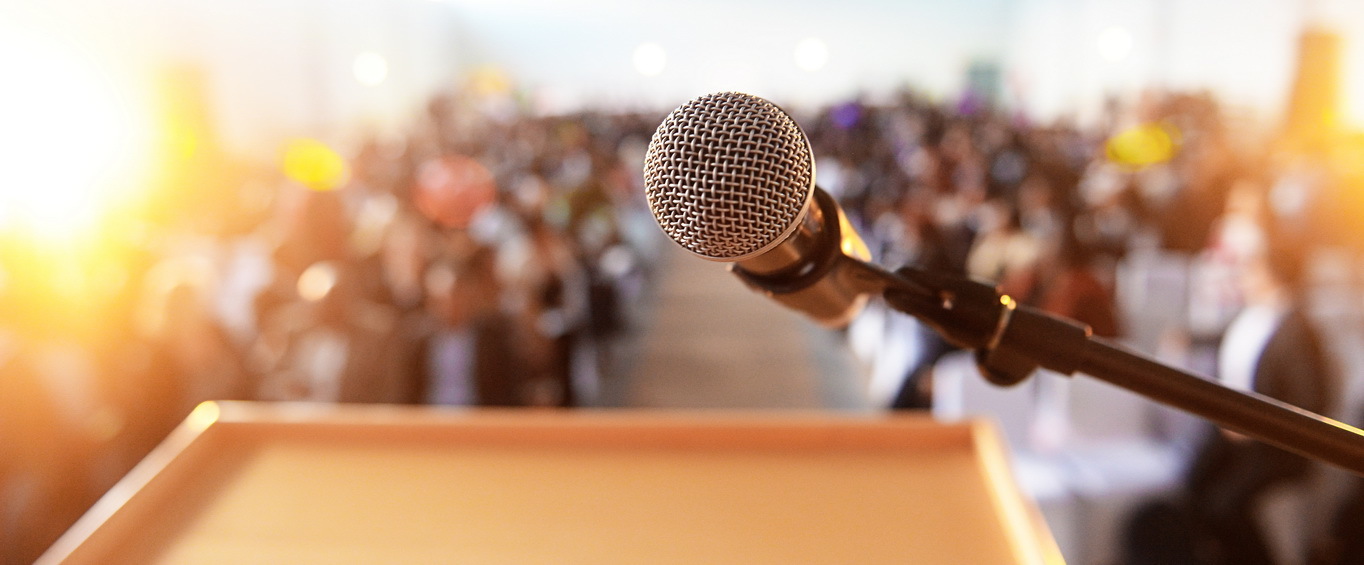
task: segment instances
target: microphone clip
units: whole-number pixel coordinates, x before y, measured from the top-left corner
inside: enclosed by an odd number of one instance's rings
[[[1012,386],[1026,379],[1040,366],[1069,376],[1083,364],[1091,332],[1089,326],[1021,305],[1011,297],[997,291],[996,287],[966,277],[927,271],[912,266],[896,270],[896,275],[927,291],[911,291],[898,287],[890,287],[883,293],[887,304],[899,311],[921,319],[954,345],[974,351],[976,362],[985,378],[995,385]]]

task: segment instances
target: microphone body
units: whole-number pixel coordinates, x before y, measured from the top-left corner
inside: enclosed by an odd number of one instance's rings
[[[738,93],[720,93],[699,97],[673,111],[657,129],[649,145],[645,165],[646,194],[649,206],[664,232],[678,244],[704,259],[731,263],[730,270],[751,288],[829,327],[844,327],[858,314],[868,299],[868,289],[857,281],[856,264],[870,260],[870,252],[831,196],[814,185],[814,160],[808,139],[787,113],[762,98]]]
[[[862,310],[868,299],[868,294],[852,270],[853,263],[848,260],[867,261],[871,258],[868,249],[831,196],[816,187],[811,204],[794,231],[777,245],[760,255],[730,264],[730,270],[752,289],[766,295],[785,306],[800,312],[823,325],[834,328],[844,327]]]

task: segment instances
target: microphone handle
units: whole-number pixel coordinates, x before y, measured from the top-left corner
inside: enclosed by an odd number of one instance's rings
[[[1328,463],[1364,477],[1364,431],[1349,425],[1256,393],[1235,390],[1195,375],[1172,368],[1100,338],[1091,338],[1079,371],[1150,398],[1204,417],[1221,426],[1309,458]]]

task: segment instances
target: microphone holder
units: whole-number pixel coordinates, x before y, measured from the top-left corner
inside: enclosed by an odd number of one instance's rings
[[[905,267],[893,273],[860,260],[842,255],[845,271],[865,289],[881,292],[887,303],[898,311],[918,317],[955,345],[972,350],[984,377],[995,385],[1008,386],[1020,383],[1041,367],[1069,376],[1079,372],[1205,418],[1218,425],[1309,458],[1328,463],[1364,476],[1364,431],[1260,394],[1231,389],[1195,374],[1173,368],[1117,344],[1091,335],[1090,326],[1022,305],[988,285],[968,278]]]

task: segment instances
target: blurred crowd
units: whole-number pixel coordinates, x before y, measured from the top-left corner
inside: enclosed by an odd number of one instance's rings
[[[201,402],[213,399],[502,406],[584,406],[605,404],[601,385],[622,369],[621,343],[635,314],[627,309],[646,289],[658,231],[643,201],[640,165],[657,116],[594,113],[534,118],[507,101],[452,93],[432,100],[420,125],[403,136],[367,138],[345,159],[349,175],[326,175],[328,148],[315,144],[294,155],[296,174],[265,170],[204,205],[184,206],[175,219],[130,234],[118,267],[79,273],[53,273],[22,238],[6,239],[0,261],[0,415],[0,563],[28,563]],[[48,287],[63,275],[97,277],[108,295],[98,306],[63,305]]]
[[[1358,296],[1349,292],[1334,302],[1313,302],[1320,252],[1332,249],[1354,257],[1346,182],[1324,138],[1246,128],[1207,95],[1150,95],[1130,107],[1113,106],[1098,127],[1035,126],[965,100],[957,108],[930,104],[907,95],[892,104],[872,105],[855,101],[828,107],[805,121],[816,151],[818,182],[840,200],[879,261],[889,268],[908,265],[990,281],[1020,302],[1088,324],[1096,336],[1114,338],[1187,369],[1214,376],[1226,386],[1265,395],[1316,413],[1355,421],[1337,351],[1357,349],[1347,325],[1323,333],[1318,315],[1323,306],[1339,321],[1358,309]],[[1170,489],[1137,506],[1121,524],[1114,563],[1231,564],[1303,562],[1306,557],[1272,545],[1262,525],[1265,497],[1291,486],[1307,489],[1314,471],[1306,459],[1210,426],[1171,440],[1187,446],[1184,467]],[[885,305],[875,305],[846,331],[852,350],[869,367],[872,402],[895,408],[933,408],[936,372],[953,347],[913,318],[885,312]],[[1309,547],[1315,563],[1360,563],[1359,502],[1338,511],[1333,532],[1296,530],[1296,542]],[[1066,446],[1065,408],[1047,405],[1054,390],[1034,388],[1036,408],[1017,448],[1046,452]],[[1159,264],[1178,285],[1146,285],[1159,274]],[[1354,260],[1346,259],[1343,279],[1354,288]],[[1134,434],[1163,435],[1149,422]]]
[[[1238,281],[1254,261],[1272,254],[1279,274],[1298,287],[1314,250],[1342,244],[1340,185],[1321,151],[1239,131],[1213,99],[1203,95],[1151,95],[1128,108],[1113,107],[1099,127],[1032,126],[1022,119],[968,103],[949,108],[906,95],[891,105],[869,105],[854,101],[825,108],[805,123],[816,149],[819,184],[841,201],[880,263],[892,268],[912,264],[993,282],[1020,302],[1089,324],[1097,336],[1132,338],[1117,297],[1119,271],[1130,256],[1154,252],[1181,259],[1192,280],[1179,318],[1165,330],[1194,345],[1214,343],[1245,304],[1247,294]],[[897,407],[927,407],[931,399],[931,381],[918,378],[949,346],[912,328],[898,334],[896,324],[913,326],[915,321],[864,316],[849,329],[853,349],[873,366],[872,396]]]
[[[433,99],[418,127],[403,136],[368,138],[347,155],[348,178],[334,186],[291,179],[276,171],[253,176],[215,207],[137,235],[120,269],[94,270],[111,296],[100,309],[73,304],[56,320],[35,299],[61,272],[29,276],[35,253],[12,240],[0,246],[0,513],[0,563],[27,563],[204,399],[241,399],[505,406],[586,406],[610,404],[602,385],[623,372],[629,331],[651,279],[660,234],[643,202],[641,166],[648,138],[662,116],[600,112],[554,117],[534,116],[511,104],[460,93]],[[1115,295],[1117,271],[1127,255],[1153,249],[1181,255],[1194,277],[1183,318],[1170,333],[1187,344],[1215,343],[1256,295],[1246,277],[1268,278],[1286,301],[1301,281],[1307,250],[1339,243],[1334,194],[1342,189],[1319,152],[1240,138],[1212,99],[1196,95],[1154,96],[1109,115],[1100,127],[1037,126],[977,104],[948,107],[905,94],[889,102],[850,101],[798,116],[814,144],[819,183],[842,203],[883,266],[916,265],[991,280],[1020,301],[1088,323],[1099,336],[1123,337],[1130,332]],[[932,364],[952,348],[910,319],[873,308],[846,331],[852,350],[870,367],[872,403],[900,409],[932,405]],[[1308,409],[1327,410],[1330,395],[1317,394]]]

